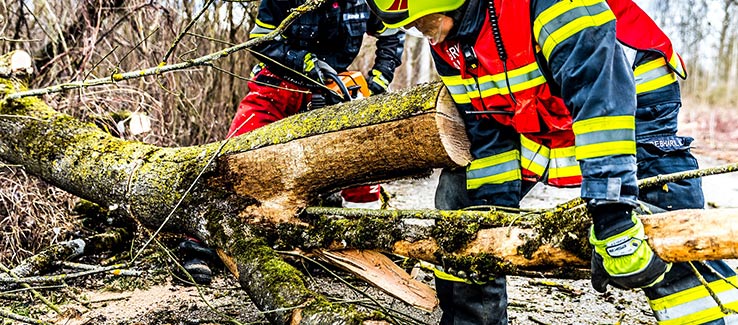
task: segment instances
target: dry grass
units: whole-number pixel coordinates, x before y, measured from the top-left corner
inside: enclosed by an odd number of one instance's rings
[[[25,173],[22,168],[0,165],[0,231],[2,239],[0,243],[0,263],[13,265],[49,245],[68,238],[70,232],[77,227],[75,219],[69,217],[74,198],[62,190],[52,187]]]

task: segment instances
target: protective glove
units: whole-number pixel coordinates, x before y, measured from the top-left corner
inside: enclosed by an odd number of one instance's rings
[[[390,83],[384,76],[381,71],[375,69],[371,70],[371,77],[367,78],[368,82],[368,87],[370,91],[371,95],[376,95],[384,93],[387,91]]]
[[[664,276],[671,268],[671,263],[666,263],[654,253],[646,241],[643,224],[632,212],[632,208],[616,208],[615,211],[608,211],[592,212],[594,224],[590,232],[589,242],[594,246],[591,263],[592,279],[592,285],[595,290],[603,293],[607,291],[607,286],[611,285],[623,289],[650,287],[663,280]],[[602,241],[596,237],[605,237]],[[602,226],[611,225],[610,229]]]
[[[337,71],[325,62],[319,59],[312,53],[307,53],[304,58],[303,72],[305,76],[314,81],[324,84],[327,82],[324,75],[328,74],[337,75]]]

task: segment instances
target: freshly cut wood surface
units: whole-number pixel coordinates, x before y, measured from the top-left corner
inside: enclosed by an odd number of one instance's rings
[[[316,253],[323,259],[350,272],[376,287],[401,300],[413,306],[431,312],[438,304],[435,291],[427,285],[413,278],[384,254],[371,250],[344,249],[335,251],[321,250]]]

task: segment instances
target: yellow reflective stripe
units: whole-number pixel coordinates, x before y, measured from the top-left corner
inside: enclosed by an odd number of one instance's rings
[[[630,129],[635,130],[635,117],[631,115],[624,115],[620,116],[609,116],[595,117],[584,120],[574,122],[571,129],[574,131],[574,135],[579,135],[594,132],[601,131],[625,129]]]
[[[600,26],[616,19],[612,11],[608,9],[597,14],[582,16],[568,21],[563,25],[556,29],[551,31],[547,30],[547,34],[541,46],[544,55],[548,60],[553,50],[558,44],[586,28]],[[546,28],[548,24],[570,11],[589,6],[607,6],[604,0],[577,0],[573,1],[561,1],[542,12],[535,21],[533,29],[535,39],[540,40],[542,31]],[[568,16],[563,19],[569,19]]]
[[[471,103],[471,98],[470,98],[466,89],[466,85],[464,81],[459,74],[454,76],[441,76],[441,80],[447,88],[452,97],[453,101],[458,104],[466,104]]]
[[[522,67],[508,71],[507,78],[504,72],[489,76],[483,76],[479,78],[479,89],[481,89],[481,96],[484,98],[495,95],[506,95],[510,93],[507,86],[507,81],[509,81],[512,92],[517,92],[535,87],[546,82],[545,78],[538,68],[538,64],[534,62]]]
[[[549,163],[550,149],[535,142],[527,138],[522,133],[520,137],[521,145],[521,167],[526,169],[534,173],[539,176],[543,176]]]
[[[638,66],[634,71],[634,75],[636,83],[636,92],[639,94],[655,90],[673,83],[676,82],[676,75],[668,66],[665,59],[661,57]]]
[[[266,23],[257,18],[255,22],[256,24],[256,25],[260,26],[264,28],[273,30],[276,29],[276,26],[269,24]]]
[[[463,282],[468,284],[472,284],[472,282],[468,280],[457,277],[437,269],[434,269],[434,272],[435,276],[443,280],[458,282]]]
[[[719,319],[725,316],[708,291],[702,284],[661,298],[648,301],[654,313],[660,324],[670,325],[677,324],[700,324]],[[733,309],[738,308],[738,290],[733,286],[738,285],[738,277],[732,276],[725,280],[721,279],[708,283],[708,285],[718,297],[725,307]]]
[[[634,75],[636,78],[641,76],[648,72],[662,67],[666,67],[666,62],[664,58],[660,57],[656,59],[640,65],[638,66],[634,69]]]
[[[257,25],[251,30],[249,34],[250,38],[255,38],[262,37],[273,31],[273,29],[265,28]]]
[[[572,127],[576,138],[576,156],[577,160],[613,155],[624,154],[635,154],[636,149],[635,140],[635,117],[631,115],[629,116],[609,116],[593,118],[575,122]]]
[[[587,159],[613,155],[630,154],[636,154],[636,146],[635,141],[615,141],[613,142],[608,142],[581,146],[577,146],[576,151],[576,156],[577,160]]]
[[[473,77],[464,79],[460,75],[448,76],[441,76],[442,81],[446,86],[455,102],[459,104],[465,104],[470,103],[472,99],[476,98],[485,97],[484,98],[496,95],[505,95],[510,93],[507,83],[510,82],[510,88],[513,92],[517,92],[535,87],[545,83],[545,78],[538,68],[538,64],[534,62],[522,67],[508,71],[507,78],[504,72],[493,75],[482,76],[475,80]]]
[[[570,177],[581,176],[581,170],[579,165],[574,166],[562,167],[555,168],[553,166],[549,168],[549,179],[552,179]]]
[[[593,132],[610,130],[627,129],[635,129],[635,117],[631,115],[626,115],[624,116],[609,116],[592,118],[574,122],[572,127],[575,135],[580,135]]]
[[[520,153],[517,149],[503,153],[475,160],[471,162],[467,169],[467,189],[476,189],[484,185],[491,184],[500,184],[521,179],[520,162]]]
[[[469,190],[478,188],[484,185],[493,184],[501,184],[507,182],[518,180],[522,179],[521,172],[519,169],[499,174],[493,175],[487,177],[475,179],[467,179],[467,189]]]
[[[468,284],[476,283],[477,284],[483,284],[487,282],[485,281],[473,282],[473,281],[460,278],[452,275],[443,271],[442,267],[428,262],[423,261],[419,261],[420,268],[421,268],[427,271],[432,271],[435,275],[437,277],[443,280],[458,282],[464,282]]]
[[[381,71],[374,69],[371,72],[372,76],[373,76],[372,80],[383,88],[387,89],[389,84],[388,80],[384,77]]]
[[[640,94],[655,90],[671,84],[677,81],[675,74],[669,70],[669,74],[660,77],[650,81],[642,83],[636,85],[636,93]]]
[[[303,71],[307,71],[305,72],[312,71],[315,67],[315,60],[313,60],[313,56],[309,53],[304,57],[304,62]]]
[[[581,176],[581,170],[578,162],[576,159],[576,147],[570,147],[551,149],[551,160],[549,166],[549,179],[561,178],[568,177]]]

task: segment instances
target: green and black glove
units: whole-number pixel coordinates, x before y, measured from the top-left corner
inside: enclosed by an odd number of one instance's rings
[[[594,247],[591,265],[593,288],[599,292],[606,292],[608,284],[623,289],[641,288],[652,286],[663,280],[664,276],[671,269],[671,263],[666,263],[654,253],[646,240],[643,224],[632,211],[632,207],[618,204],[602,206],[592,209],[593,223],[589,240]]]
[[[314,81],[324,84],[326,83],[325,75],[328,74],[337,75],[337,71],[325,62],[326,61],[321,60],[311,53],[307,53],[304,58],[303,72],[305,76]]]
[[[371,95],[376,95],[381,94],[387,92],[390,83],[386,77],[382,73],[382,72],[376,69],[371,70],[371,75],[368,79],[368,85]]]

